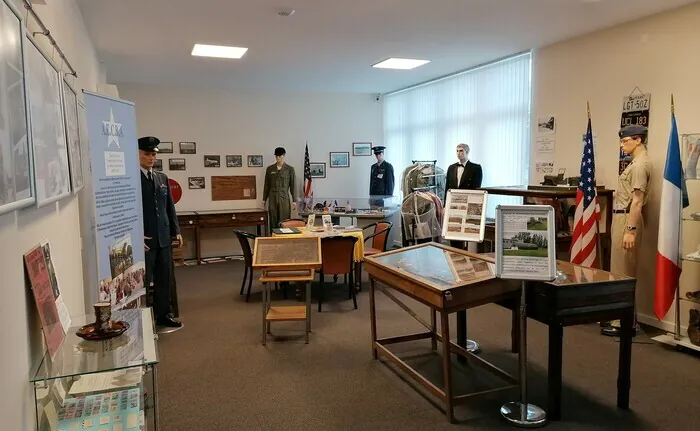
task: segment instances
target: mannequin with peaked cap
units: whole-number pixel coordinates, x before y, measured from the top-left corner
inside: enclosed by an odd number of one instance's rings
[[[286,150],[281,147],[276,147],[274,154],[277,162],[267,167],[265,175],[263,198],[263,202],[267,202],[271,229],[278,228],[281,221],[291,218],[291,210],[296,208],[295,170],[285,162]]]
[[[610,272],[637,278],[637,263],[644,227],[642,211],[649,199],[652,169],[651,162],[647,154],[647,142],[648,128],[638,125],[624,126],[619,132],[620,147],[623,152],[632,157],[632,161],[619,176],[613,204],[611,259]],[[620,320],[611,322],[601,324],[603,335],[620,336]]]
[[[182,239],[167,175],[153,169],[160,140],[155,137],[143,137],[138,140],[141,172],[141,182],[145,256],[145,277],[144,284],[148,290],[153,281],[153,308],[156,325],[179,329],[183,324],[170,314],[171,302],[171,287],[173,280],[172,243],[173,237],[177,239],[178,245],[182,246]]]
[[[393,196],[395,178],[393,167],[390,163],[384,160],[384,151],[386,147],[382,146],[377,146],[372,148],[378,162],[371,166],[370,183],[370,188],[369,192],[370,196]]]

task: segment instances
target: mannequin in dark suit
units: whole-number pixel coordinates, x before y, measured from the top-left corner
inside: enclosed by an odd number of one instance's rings
[[[141,170],[141,182],[145,256],[145,277],[144,284],[148,290],[152,280],[154,292],[153,310],[156,321],[156,325],[177,328],[181,327],[182,323],[170,314],[171,300],[171,286],[173,274],[172,249],[172,239],[176,237],[178,244],[182,247],[182,239],[167,176],[163,173],[152,170],[160,141],[154,137],[139,138],[139,154]]]

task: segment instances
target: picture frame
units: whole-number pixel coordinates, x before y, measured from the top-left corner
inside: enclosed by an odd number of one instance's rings
[[[353,150],[353,156],[372,156],[372,142],[353,142],[352,146]]]
[[[62,99],[64,114],[65,129],[68,152],[69,170],[72,193],[77,194],[84,186],[84,181],[82,163],[82,157],[80,139],[77,96],[75,91],[72,86],[68,83],[65,78],[62,81]]]
[[[488,192],[479,190],[448,189],[443,214],[443,220],[442,235],[444,239],[459,241],[483,242],[485,233],[486,212],[488,201]]]
[[[199,176],[201,177],[188,177],[188,183],[189,189],[205,189],[206,187],[206,182],[205,177]]]
[[[556,231],[554,210],[552,206],[546,205],[518,205],[506,206],[498,205],[496,209],[496,266],[495,271],[496,277],[507,279],[553,281],[556,277],[557,272],[556,263]]]
[[[310,168],[311,178],[326,178],[326,163],[324,162],[311,162],[310,164]]]
[[[196,154],[196,142],[180,142],[179,145],[180,154]]]
[[[158,149],[160,153],[167,153],[165,154],[173,153],[173,142],[164,142],[162,140],[158,146]]]
[[[156,159],[154,163],[153,169],[157,171],[163,171],[163,160],[161,159]]]
[[[242,155],[226,155],[226,166],[227,168],[238,167],[242,167]]]
[[[220,155],[204,155],[203,159],[204,161],[204,167],[207,168],[218,168],[221,166],[220,161],[221,163],[221,159]]]
[[[350,166],[350,152],[329,152],[330,164],[330,168],[346,168]]]
[[[263,167],[263,156],[261,155],[248,155],[247,157],[247,161],[248,167]]]
[[[169,170],[174,171],[185,171],[186,169],[186,159],[182,158],[170,158],[169,160],[168,158],[169,166]]]
[[[685,180],[700,180],[700,133],[694,133],[692,134],[684,134],[681,136],[682,158],[682,163],[684,171]]]

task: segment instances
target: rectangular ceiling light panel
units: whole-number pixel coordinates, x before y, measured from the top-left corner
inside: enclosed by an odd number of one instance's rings
[[[240,59],[245,54],[248,49],[243,47],[221,46],[213,45],[195,44],[191,54],[195,56]]]
[[[398,58],[390,58],[374,65],[375,68],[394,69],[409,70],[426,64],[430,62],[429,60],[408,59]]]

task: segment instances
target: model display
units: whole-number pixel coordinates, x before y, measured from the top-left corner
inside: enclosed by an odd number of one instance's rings
[[[281,147],[277,147],[274,152],[276,163],[267,167],[265,175],[263,198],[263,204],[267,203],[267,208],[269,212],[270,229],[278,228],[281,221],[291,218],[291,210],[296,209],[295,173],[294,168],[285,163],[286,150]]]
[[[393,196],[395,179],[393,166],[388,162],[384,160],[384,146],[377,146],[372,148],[378,163],[376,163],[371,166],[370,183],[370,188],[369,192],[370,196]]]

